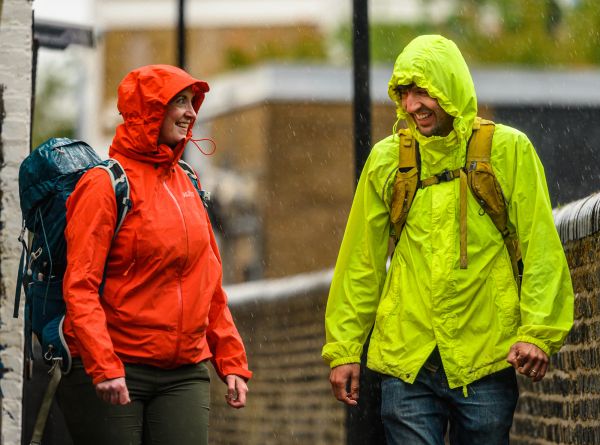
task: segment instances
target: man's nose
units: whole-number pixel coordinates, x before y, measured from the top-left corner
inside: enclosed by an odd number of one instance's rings
[[[405,109],[408,113],[412,113],[418,110],[420,106],[420,104],[418,100],[418,98],[413,92],[409,91],[406,94],[404,102],[405,102]]]

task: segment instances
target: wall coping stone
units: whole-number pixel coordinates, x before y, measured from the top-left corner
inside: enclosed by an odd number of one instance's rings
[[[589,236],[600,231],[600,191],[589,196],[557,208],[553,210],[555,224],[560,237],[563,243],[578,240]]]
[[[304,296],[317,292],[328,291],[330,286],[333,275],[333,268],[316,272],[299,274],[282,278],[251,281],[239,284],[225,286],[229,306],[233,306],[259,302]]]

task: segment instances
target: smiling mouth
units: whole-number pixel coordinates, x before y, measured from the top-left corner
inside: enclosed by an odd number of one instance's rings
[[[177,125],[176,126],[183,129],[187,130],[189,128],[190,122],[179,122],[175,124]]]
[[[416,120],[421,121],[419,120],[424,120],[430,117],[433,113],[431,112],[422,112],[420,113],[414,113]]]

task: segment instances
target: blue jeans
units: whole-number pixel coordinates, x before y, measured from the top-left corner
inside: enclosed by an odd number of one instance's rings
[[[496,445],[505,445],[509,443],[509,434],[518,397],[518,390],[514,368],[508,368],[482,378],[468,385],[468,397],[463,396],[463,388],[449,389],[437,348],[421,370],[413,384],[406,383],[396,378],[384,376],[381,384],[382,398],[381,414],[388,445],[444,445],[444,438],[449,423],[449,437],[451,445],[471,445],[475,444]]]

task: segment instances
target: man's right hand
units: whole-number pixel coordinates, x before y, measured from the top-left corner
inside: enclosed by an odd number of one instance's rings
[[[331,369],[330,376],[330,381],[334,395],[338,400],[343,402],[348,405],[353,406],[358,405],[359,393],[360,364],[356,363],[337,366]]]
[[[100,399],[108,403],[116,405],[124,405],[131,402],[128,391],[128,390],[124,376],[119,378],[111,379],[103,381],[95,385],[96,393]]]

